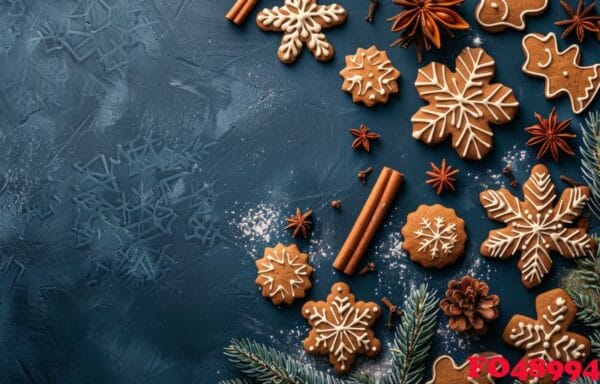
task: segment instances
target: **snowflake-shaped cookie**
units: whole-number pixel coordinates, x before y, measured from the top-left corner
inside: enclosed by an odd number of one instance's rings
[[[301,52],[304,43],[318,61],[326,61],[332,58],[335,50],[327,40],[326,36],[322,33],[322,29],[334,27],[343,23],[346,18],[346,11],[340,4],[320,5],[316,4],[316,0],[285,0],[285,6],[262,10],[257,16],[257,24],[260,29],[268,31],[280,31],[284,33],[281,44],[278,50],[278,58],[285,63],[291,63],[295,61]]]
[[[371,358],[379,353],[381,348],[380,341],[375,337],[371,328],[375,321],[381,315],[381,308],[374,302],[355,301],[355,296],[351,294],[349,286],[344,283],[336,283],[332,287],[326,301],[310,301],[303,306],[302,313],[312,327],[308,336],[304,341],[304,348],[309,353],[323,355],[329,355],[329,361],[340,374],[348,371],[354,363],[357,354],[365,354]]]
[[[583,228],[566,228],[580,215],[590,195],[589,187],[582,186],[565,189],[559,200],[555,202],[556,192],[547,168],[540,164],[533,167],[530,177],[523,186],[524,201],[520,201],[505,188],[484,191],[480,195],[480,202],[488,212],[488,218],[508,224],[505,228],[490,231],[488,238],[481,244],[481,253],[488,257],[507,258],[521,251],[518,267],[521,271],[523,284],[529,288],[538,286],[553,264],[549,252],[556,252],[567,258],[594,255],[595,243]]]
[[[573,301],[563,289],[555,289],[536,296],[536,305],[537,319],[533,319],[520,315],[515,315],[508,323],[503,334],[503,339],[507,344],[526,350],[525,359],[540,358],[548,362],[555,360],[565,363],[572,360],[584,361],[590,353],[590,341],[585,337],[576,333],[568,332],[569,327],[575,317],[577,308]],[[525,382],[531,384],[536,383],[540,384],[553,383],[550,376],[537,379],[530,379]]]
[[[435,144],[445,140],[448,136],[452,136],[452,145],[461,158],[480,159],[491,150],[493,133],[488,124],[505,124],[513,119],[519,104],[511,89],[501,84],[489,84],[494,75],[495,62],[483,49],[466,47],[456,59],[456,69],[454,73],[444,65],[434,62],[419,70],[415,85],[420,96],[430,104],[421,108],[412,116],[413,130],[413,137],[428,144]]]
[[[398,93],[398,85],[397,80],[401,73],[393,66],[390,59],[385,51],[379,51],[374,45],[367,49],[358,48],[356,54],[346,56],[346,67],[340,71],[340,75],[345,79],[342,85],[343,90],[352,94],[352,98],[355,103],[362,102],[370,107],[378,103],[387,103],[389,95]]]
[[[274,305],[278,305],[282,303],[290,304],[297,298],[303,298],[306,292],[312,285],[310,279],[313,269],[308,263],[308,255],[300,252],[296,245],[285,246],[280,243],[273,248],[265,247],[264,257],[255,261],[258,271],[258,276],[255,281],[258,285],[262,287],[262,295],[271,299]]]
[[[457,217],[454,210],[438,205],[431,206],[421,205],[416,211],[408,215],[407,222],[401,231],[404,238],[403,247],[409,254],[411,259],[425,267],[432,267],[441,268],[454,262],[463,253],[466,236],[463,220]]]

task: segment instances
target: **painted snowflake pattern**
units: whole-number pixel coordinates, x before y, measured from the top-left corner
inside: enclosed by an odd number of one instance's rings
[[[317,302],[313,301],[307,302],[302,309],[302,314],[308,321],[312,328],[304,342],[304,348],[308,353],[323,355],[329,355],[329,360],[337,372],[344,373],[348,371],[354,363],[357,354],[365,354],[371,358],[380,352],[380,341],[374,336],[374,332],[370,329],[381,313],[380,306],[373,302],[355,302],[355,298],[347,284],[343,283],[336,283],[332,287],[326,302],[321,301]]]
[[[262,30],[271,31],[280,31],[284,33],[281,44],[278,50],[278,58],[285,63],[291,63],[296,60],[305,44],[317,60],[326,61],[333,57],[334,49],[327,39],[322,30],[340,25],[346,20],[346,11],[340,4],[320,5],[316,4],[316,0],[285,0],[285,6],[262,10],[257,16],[257,24]]]
[[[276,247],[272,248],[266,247],[264,253],[264,257],[256,261],[256,265],[258,270],[258,276],[255,283],[262,287],[262,293],[264,297],[269,297],[275,306],[283,303],[290,304],[297,298],[303,298],[306,292],[312,285],[310,279],[313,269],[308,263],[308,255],[300,252],[296,245],[291,245],[287,247],[280,243]]]
[[[533,167],[530,177],[523,186],[524,201],[520,201],[506,189],[484,191],[480,195],[480,201],[488,213],[488,218],[508,224],[505,228],[490,231],[488,238],[481,244],[481,254],[487,257],[507,258],[520,251],[521,255],[518,265],[522,275],[522,283],[529,288],[537,287],[549,272],[552,265],[550,252],[556,252],[567,258],[590,256],[594,254],[595,243],[584,228],[566,228],[581,214],[590,194],[589,188],[584,186],[565,189],[559,199],[555,204],[556,192],[547,168],[539,164]]]
[[[493,133],[489,125],[491,123],[497,125],[509,123],[516,113],[519,104],[511,89],[501,84],[490,84],[494,74],[495,61],[483,49],[466,47],[456,59],[456,69],[454,73],[444,65],[434,62],[419,70],[415,85],[420,96],[429,103],[417,111],[411,118],[413,125],[413,137],[428,144],[436,144],[445,140],[448,136],[452,136],[452,145],[462,158],[479,160],[491,150]]]
[[[455,223],[446,223],[444,218],[440,216],[434,218],[433,222],[428,218],[422,218],[420,224],[421,228],[415,231],[415,236],[419,239],[421,239],[419,243],[420,247],[419,252],[429,252],[432,258],[436,258],[440,256],[440,252],[445,255],[452,253],[454,246],[458,239]]]
[[[561,289],[555,289],[539,295],[536,299],[537,320],[520,315],[515,315],[510,321],[504,331],[503,338],[510,345],[526,350],[525,359],[539,358],[548,361],[556,360],[564,363],[568,361],[576,360],[583,361],[590,353],[590,341],[582,335],[567,331],[576,314],[577,307],[565,291]],[[540,379],[534,378],[525,382],[529,383],[554,383],[549,376]]]

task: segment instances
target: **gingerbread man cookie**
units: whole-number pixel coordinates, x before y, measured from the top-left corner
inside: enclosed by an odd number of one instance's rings
[[[333,285],[326,301],[309,301],[302,308],[303,317],[307,319],[312,328],[304,342],[304,348],[308,353],[329,356],[329,361],[338,373],[346,373],[354,363],[357,355],[361,353],[373,358],[381,351],[381,345],[371,329],[375,321],[381,314],[381,309],[379,305],[373,302],[355,301],[355,296],[351,293],[348,285],[340,282]]]
[[[323,29],[338,26],[346,20],[346,11],[340,4],[318,5],[315,0],[285,0],[285,6],[262,10],[257,16],[257,24],[260,29],[267,31],[280,31],[284,33],[281,44],[278,50],[278,57],[284,63],[288,64],[296,61],[305,43],[318,61],[326,61],[332,58],[334,54],[334,49],[322,32]]]
[[[525,359],[541,358],[547,362],[556,360],[565,363],[572,360],[584,361],[590,355],[590,339],[567,330],[574,319],[578,308],[573,301],[563,289],[553,289],[537,296],[535,303],[537,315],[537,319],[533,319],[520,315],[514,315],[507,325],[503,333],[503,340],[508,344],[525,350]],[[527,380],[526,383],[547,384],[553,383],[551,375],[544,376],[546,377]]]
[[[408,215],[406,224],[401,231],[404,239],[403,247],[409,254],[411,259],[424,267],[442,268],[455,262],[463,253],[467,237],[464,227],[464,221],[456,215],[455,210],[438,204],[433,206],[421,205],[413,212]]]
[[[429,103],[421,108],[411,117],[413,137],[430,145],[436,144],[446,140],[449,135],[452,139],[452,145],[460,157],[479,160],[491,150],[493,133],[489,124],[501,125],[510,122],[516,113],[519,105],[511,89],[501,84],[490,82],[494,76],[495,61],[483,49],[466,47],[456,59],[456,68],[454,72],[442,64],[434,62],[419,70],[415,85],[421,98]]]
[[[480,250],[483,256],[505,259],[521,252],[518,267],[521,272],[521,280],[526,287],[531,288],[538,286],[549,272],[552,266],[551,252],[556,252],[567,258],[591,256],[595,253],[595,242],[585,228],[568,228],[580,216],[590,196],[590,189],[585,186],[565,189],[559,199],[556,201],[556,190],[548,170],[544,165],[538,164],[532,168],[530,177],[523,186],[524,201],[521,201],[505,188],[484,191],[480,195],[480,202],[486,210],[490,219],[506,223],[506,227],[490,231],[488,237],[482,244]]]
[[[478,371],[478,377],[469,377],[470,371],[470,362],[468,359],[461,365],[456,364],[452,357],[447,355],[440,356],[434,361],[432,369],[432,378],[424,384],[493,384],[495,383],[490,374],[487,372],[487,368]],[[478,357],[480,356],[489,359],[500,355],[490,352],[486,352],[472,355],[474,357]]]
[[[379,51],[374,45],[367,49],[359,48],[355,55],[350,55],[346,56],[346,67],[340,71],[340,75],[345,79],[342,85],[343,90],[352,94],[352,98],[355,103],[361,102],[370,107],[378,103],[387,103],[389,95],[398,93],[398,85],[397,80],[400,76],[400,72],[393,66],[390,59],[385,51]]]
[[[562,52],[558,50],[557,39],[555,33],[550,33],[545,36],[538,34],[528,34],[523,38],[522,45],[526,58],[522,70],[527,74],[545,79],[545,96],[549,99],[555,98],[566,92],[569,96],[574,114],[578,114],[584,111],[592,102],[600,90],[600,63],[589,66],[580,66],[580,48],[576,45],[572,45]]]
[[[264,257],[255,261],[258,271],[258,276],[255,281],[257,285],[261,286],[263,296],[270,298],[274,305],[278,305],[282,303],[290,304],[297,298],[303,298],[306,292],[312,285],[310,279],[313,269],[308,263],[308,255],[300,252],[296,245],[285,246],[280,243],[273,248],[265,247]]]
[[[512,28],[518,30],[525,30],[525,16],[530,15],[537,15],[543,13],[546,9],[548,5],[548,0],[481,0],[476,9],[476,18],[478,23],[486,30],[490,32],[498,32],[508,28]]]

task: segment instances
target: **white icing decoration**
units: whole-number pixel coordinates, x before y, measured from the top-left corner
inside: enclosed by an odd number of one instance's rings
[[[432,259],[436,259],[441,255],[446,255],[451,254],[458,239],[458,237],[455,223],[446,223],[443,217],[438,216],[434,218],[433,224],[430,219],[425,217],[421,219],[420,228],[413,232],[417,239],[422,239],[419,243],[420,246],[418,250],[421,252],[427,252],[431,255]]]
[[[487,28],[510,27],[519,30],[525,30],[525,16],[529,14],[536,14],[541,12],[547,8],[548,4],[548,0],[543,0],[539,7],[535,8],[522,10],[517,23],[511,23],[506,21],[508,18],[510,10],[509,1],[505,0],[499,0],[503,6],[504,11],[498,22],[484,22],[480,15],[485,8],[486,4],[489,0],[481,0],[476,9],[476,21],[482,26]],[[498,0],[493,0],[490,4],[491,8],[496,9],[499,7]]]
[[[552,55],[551,51],[547,48],[545,48],[544,51],[546,54],[546,61],[544,62],[540,61],[539,63],[538,61],[538,66],[543,69],[548,68],[552,63]]]
[[[378,50],[373,46],[366,50],[359,47],[356,54],[347,57],[347,65],[340,73],[344,78],[343,90],[356,93],[359,96],[366,96],[370,100],[375,100],[377,95],[384,96],[397,92],[397,86],[396,81],[399,76],[399,72],[392,64],[386,53]],[[365,70],[369,72],[365,78],[362,74]]]
[[[293,61],[300,52],[304,42],[316,58],[327,59],[332,56],[333,48],[321,31],[325,27],[330,27],[338,25],[343,21],[346,14],[345,9],[338,4],[320,5],[311,0],[285,0],[285,6],[262,10],[256,17],[260,27],[264,26],[271,30],[283,31],[284,35],[278,51],[285,62]]]
[[[533,170],[530,177],[523,187],[525,193],[525,203],[521,203],[515,196],[508,197],[501,191],[486,190],[482,195],[482,204],[491,217],[510,225],[511,233],[507,234],[501,231],[492,231],[485,244],[490,256],[497,257],[507,257],[522,249],[520,269],[524,280],[537,285],[548,272],[546,265],[553,264],[548,252],[553,251],[573,257],[592,255],[589,236],[584,229],[576,228],[565,228],[564,224],[571,224],[574,218],[579,216],[588,199],[581,187],[566,189],[555,207],[551,207],[555,198],[555,187],[550,178],[547,168],[538,166],[541,171]],[[526,210],[522,211],[522,205],[530,204],[536,211],[535,215],[531,214]],[[527,196],[532,195],[533,199]]]
[[[268,248],[269,252],[262,260],[258,272],[259,276],[262,276],[264,283],[268,287],[270,298],[280,294],[283,300],[290,296],[295,297],[297,288],[304,283],[309,274],[307,264],[300,261],[300,255],[293,256],[284,248],[277,247],[275,248]],[[275,275],[277,271],[282,269],[292,269],[294,276],[289,280],[285,286],[282,281],[276,281]]]
[[[545,97],[549,99],[555,98],[562,93],[567,93],[569,97],[572,107],[574,113],[578,114],[584,111],[592,102],[600,90],[600,62],[590,66],[580,66],[578,63],[580,56],[579,46],[575,44],[572,45],[562,52],[558,50],[557,36],[553,33],[549,33],[545,36],[541,36],[537,34],[529,34],[525,36],[522,41],[522,46],[526,56],[526,60],[522,68],[523,72],[530,75],[543,78],[545,82]],[[527,47],[527,42],[530,38],[543,43],[553,42],[553,46],[557,56],[564,56],[574,49],[573,60],[571,64],[574,70],[585,70],[594,69],[594,75],[587,78],[588,84],[583,93],[578,97],[572,94],[570,90],[566,88],[560,88],[552,92],[550,89],[551,79],[547,74],[537,72],[527,69],[530,63],[532,56]],[[550,72],[550,68],[555,61],[551,60],[548,65],[546,72]],[[544,49],[549,50],[549,48]]]
[[[308,319],[315,328],[317,334],[315,341],[315,347],[323,346],[327,348],[328,352],[334,356],[337,364],[338,362],[342,370],[346,370],[346,361],[348,361],[350,355],[357,353],[362,348],[376,351],[376,347],[371,345],[371,341],[369,337],[369,328],[373,319],[370,308],[366,308],[362,311],[356,308],[350,301],[348,297],[335,296],[331,306],[319,309],[316,305],[312,307],[312,313]]]
[[[504,120],[511,121],[513,116],[507,112],[507,108],[519,106],[518,102],[506,102],[513,94],[512,90],[500,84],[494,84],[484,85],[484,81],[492,77],[495,63],[491,58],[486,61],[483,57],[484,53],[482,49],[466,48],[457,58],[456,72],[448,79],[445,66],[435,62],[426,67],[419,70],[420,76],[425,80],[414,82],[421,97],[433,96],[435,101],[422,108],[410,119],[413,124],[413,138],[430,143],[446,136],[448,128],[452,126],[460,130],[460,136],[452,143],[461,156],[465,157],[471,148],[475,149],[476,159],[483,158],[482,149],[487,153],[491,147],[490,142],[493,134],[487,125],[487,121],[482,119],[486,111],[491,117],[491,123],[501,122],[500,115]],[[464,85],[460,86],[457,79],[461,79]],[[419,128],[415,128],[415,123],[419,123]],[[465,62],[465,57],[469,59],[469,63]],[[427,70],[431,67],[431,75]],[[486,96],[482,97],[486,88]],[[422,117],[416,117],[418,113]]]
[[[572,360],[577,360],[585,357],[585,352],[586,346],[583,344],[578,344],[577,340],[569,335],[565,329],[562,329],[568,309],[566,302],[562,297],[558,297],[552,306],[546,306],[547,313],[542,316],[542,321],[538,320],[536,324],[530,323],[519,322],[516,328],[511,328],[509,338],[513,341],[515,346],[520,347],[528,351],[534,349],[525,355],[529,358],[540,358],[546,361],[557,360],[564,362]]]

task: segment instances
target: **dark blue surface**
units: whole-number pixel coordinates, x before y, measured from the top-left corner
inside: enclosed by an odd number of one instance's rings
[[[546,115],[556,103],[561,118],[573,117],[566,96],[553,103],[543,97],[543,81],[522,74],[521,32],[487,34],[474,23],[474,1],[467,1],[461,10],[473,28],[445,41],[443,50],[425,55],[422,66],[435,59],[452,65],[462,48],[480,43],[497,61],[495,80],[513,88],[522,106],[513,123],[494,129],[494,151],[481,162],[462,161],[447,142],[431,149],[411,137],[410,116],[422,105],[413,84],[419,66],[413,49],[387,49],[394,64],[402,73],[399,93],[389,104],[371,109],[352,103],[350,96],[340,90],[344,56],[374,44],[385,50],[395,38],[385,20],[400,10],[388,0],[382,3],[373,25],[364,22],[367,0],[342,1],[350,16],[343,26],[326,32],[336,49],[335,59],[323,65],[305,51],[293,66],[282,65],[275,56],[281,34],[259,32],[252,18],[239,28],[222,18],[233,1],[195,0],[8,0],[0,1],[0,235],[0,383],[209,383],[239,375],[221,353],[232,337],[250,337],[277,347],[327,370],[326,358],[305,357],[300,345],[308,329],[298,310],[302,303],[279,309],[261,297],[254,283],[254,261],[266,246],[291,242],[282,223],[297,207],[314,210],[315,228],[309,240],[297,242],[301,249],[310,253],[315,271],[310,299],[323,299],[334,281],[348,281],[360,300],[378,300],[384,295],[400,304],[412,286],[425,281],[443,293],[448,280],[469,273],[490,282],[492,292],[502,296],[501,314],[484,337],[477,339],[452,333],[441,315],[433,356],[448,352],[459,360],[471,353],[491,349],[517,360],[521,353],[502,344],[500,334],[513,313],[532,315],[535,294],[558,285],[560,275],[573,265],[557,257],[551,278],[534,291],[521,286],[515,258],[505,262],[483,259],[478,250],[489,229],[500,226],[488,220],[478,201],[479,191],[506,183],[499,170],[509,161],[522,183],[535,159],[535,149],[526,148],[524,127],[533,123],[534,110]],[[372,165],[377,171],[385,164],[405,172],[406,182],[367,256],[378,264],[377,275],[348,278],[333,271],[331,264],[371,187],[357,182],[356,171]],[[422,203],[452,206],[466,221],[469,238],[466,254],[457,264],[438,273],[415,266],[401,250],[399,232],[407,214]],[[460,169],[457,193],[438,197],[424,181],[430,160],[439,163],[443,157]],[[348,129],[364,123],[383,135],[371,154],[351,151]],[[380,319],[375,331],[386,347],[378,360],[359,359],[356,369],[379,373],[389,366],[391,334]],[[565,15],[554,0],[545,15],[528,19],[528,32],[557,31],[551,23]],[[561,172],[580,180],[579,156],[556,164],[547,160],[558,186]],[[600,62],[599,42],[590,40],[583,46],[583,64]],[[334,198],[343,199],[342,211],[334,211],[328,204]],[[271,7],[280,1],[265,0],[259,6]],[[583,115],[573,121],[576,132]],[[600,107],[597,99],[589,110]]]

